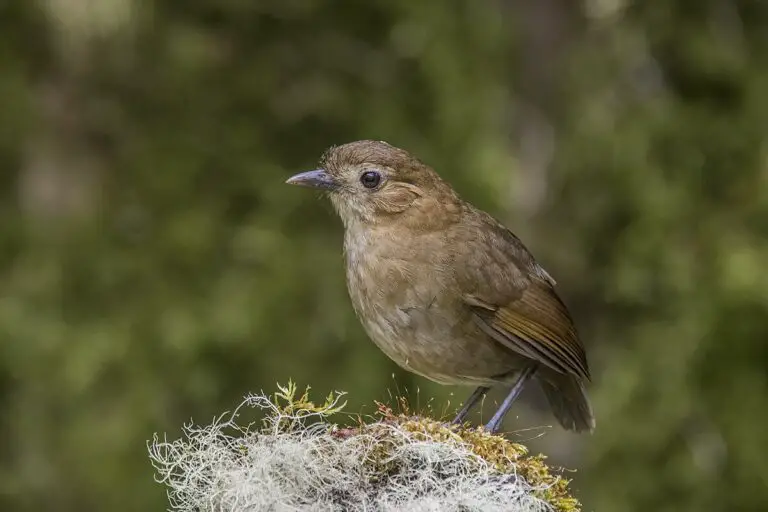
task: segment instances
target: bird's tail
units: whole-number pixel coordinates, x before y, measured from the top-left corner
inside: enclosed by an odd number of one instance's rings
[[[556,374],[552,373],[541,379],[540,383],[554,415],[563,428],[577,432],[592,431],[595,427],[595,420],[592,408],[581,380],[574,376],[563,374]]]

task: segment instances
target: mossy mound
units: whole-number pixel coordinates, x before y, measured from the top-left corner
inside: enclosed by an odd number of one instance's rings
[[[332,421],[342,412],[341,394],[332,394],[320,405],[310,402],[307,390],[299,396],[294,384],[290,384],[271,397],[259,395],[250,396],[234,413],[203,427],[189,425],[184,428],[185,438],[167,443],[156,438],[149,444],[150,458],[157,471],[157,480],[168,486],[169,503],[172,510],[191,511],[331,510],[346,511],[545,511],[572,512],[580,510],[580,504],[568,493],[568,481],[555,473],[545,464],[541,455],[532,456],[524,446],[477,428],[451,425],[432,419],[409,414],[406,408],[398,414],[380,403],[377,416],[367,423],[358,417],[356,426],[341,428]],[[243,405],[264,410],[266,416],[261,425],[239,425],[236,421]]]

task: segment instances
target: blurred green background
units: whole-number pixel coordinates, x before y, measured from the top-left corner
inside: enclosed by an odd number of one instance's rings
[[[590,353],[598,428],[593,436],[570,436],[555,426],[538,393],[531,388],[505,424],[508,430],[530,429],[517,436],[558,463],[577,469],[574,486],[587,511],[765,510],[768,506],[768,123],[768,4],[755,0],[581,1],[561,0],[468,2],[255,0],[4,0],[0,13],[0,510],[112,511],[163,510],[165,489],[154,482],[144,443],[155,431],[177,437],[185,421],[205,422],[238,404],[243,395],[292,378],[322,394],[334,389],[351,391],[349,411],[369,413],[398,388],[439,411],[463,399],[470,389],[441,387],[401,372],[367,340],[347,300],[341,257],[342,230],[329,205],[314,194],[283,185],[288,175],[312,167],[325,147],[363,138],[382,139],[412,151],[451,181],[464,197],[499,217],[521,237],[560,283]]]

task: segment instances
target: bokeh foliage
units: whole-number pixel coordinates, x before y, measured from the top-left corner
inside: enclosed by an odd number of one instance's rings
[[[292,378],[321,390],[349,390],[352,406],[384,398],[394,385],[420,390],[440,412],[451,391],[459,398],[469,390],[440,388],[399,371],[366,340],[348,304],[340,259],[341,230],[327,203],[282,184],[288,174],[311,167],[325,146],[361,138],[383,139],[411,150],[435,167],[467,198],[493,212],[520,234],[559,282],[588,346],[596,380],[591,389],[599,422],[595,436],[577,438],[549,430],[540,445],[579,469],[576,492],[589,510],[757,510],[768,506],[768,275],[763,268],[768,257],[768,5],[752,0],[587,1],[489,2],[167,0],[163,2],[12,0],[0,4],[0,408],[0,510],[155,510],[164,507],[163,489],[153,483],[143,443],[157,430],[173,436],[190,416],[199,422],[231,407],[245,394]],[[552,422],[530,411],[507,424],[511,428]]]

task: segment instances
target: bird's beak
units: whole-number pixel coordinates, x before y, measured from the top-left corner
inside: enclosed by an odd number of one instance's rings
[[[286,182],[288,184],[297,185],[307,187],[329,190],[334,190],[338,188],[339,184],[332,176],[322,169],[318,169],[297,174],[289,178]]]

